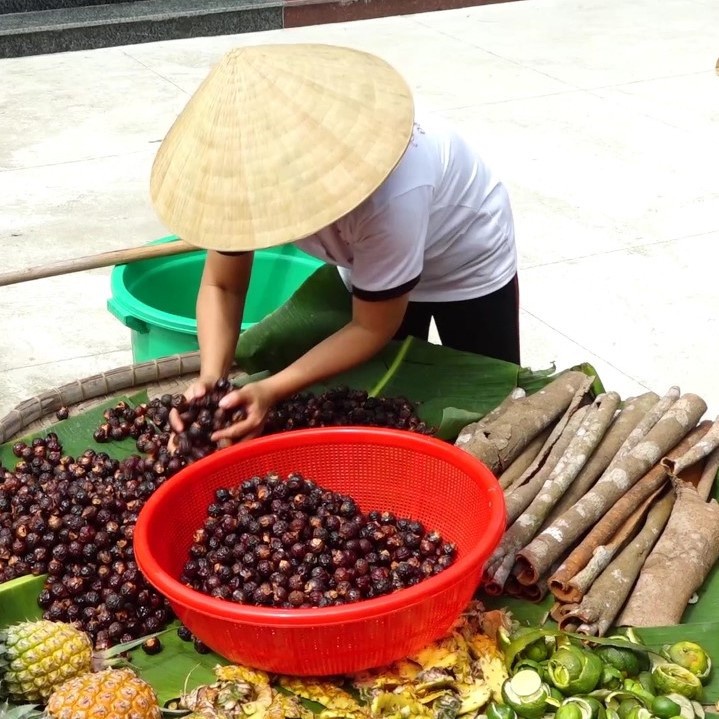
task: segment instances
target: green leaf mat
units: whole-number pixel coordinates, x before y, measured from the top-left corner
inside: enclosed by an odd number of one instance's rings
[[[381,392],[386,395],[402,395],[419,404],[419,412],[425,421],[439,427],[439,437],[452,440],[463,426],[478,419],[501,402],[515,387],[520,386],[530,394],[542,388],[556,376],[555,368],[535,371],[497,360],[457,351],[414,339],[406,349],[406,354],[391,377],[385,376],[400,351],[401,343],[393,342],[377,357],[359,368],[334,378],[315,389],[343,384],[368,391],[382,379],[388,379]],[[350,298],[334,267],[323,267],[316,271],[285,305],[240,336],[236,356],[239,364],[246,372],[277,371],[347,322],[351,311]],[[191,643],[183,642],[176,636],[176,624],[160,637],[165,649],[157,655],[149,656],[137,648],[130,656],[142,676],[152,683],[162,703],[178,696],[185,686],[189,689],[212,680],[212,668],[223,660],[215,654],[198,655]],[[117,396],[86,412],[75,415],[23,440],[56,431],[66,454],[77,455],[91,447],[120,459],[136,452],[134,439],[98,444],[92,440],[92,433],[102,422],[102,412],[122,399],[133,405],[147,401],[147,392],[142,392],[129,396]],[[687,611],[687,620],[703,623],[641,631],[642,636],[650,643],[669,641],[666,637],[700,639],[719,660],[719,624],[712,621],[719,613],[719,580],[715,571],[702,593],[701,602]],[[45,577],[24,577],[0,585],[0,627],[18,621],[41,617],[36,599]],[[521,622],[536,624],[545,617],[551,602],[536,605],[520,600],[501,598],[487,601],[488,607],[508,607]],[[14,441],[0,447],[0,463],[12,468],[17,460],[11,452]],[[573,368],[597,377],[593,387],[595,395],[605,390],[591,365],[583,364]],[[712,701],[719,699],[719,680],[713,678],[707,694]]]
[[[496,359],[458,351],[413,338],[396,372],[383,387],[381,394],[388,396],[405,396],[418,404],[418,414],[428,423],[438,428],[438,436],[444,439],[454,439],[463,425],[478,419],[499,404],[515,387],[520,386],[530,392],[536,391],[553,379],[554,369],[535,371]],[[334,267],[325,266],[315,271],[283,306],[241,335],[236,352],[237,363],[247,372],[266,370],[277,373],[323,339],[346,324],[351,317],[351,300],[345,286]],[[344,385],[369,391],[385,376],[402,347],[402,343],[393,341],[374,358],[359,367],[336,376],[311,388],[317,390]],[[597,375],[590,365],[583,365],[579,369]]]

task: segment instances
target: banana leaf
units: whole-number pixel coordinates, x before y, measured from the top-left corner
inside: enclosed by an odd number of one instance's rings
[[[39,576],[25,576],[0,584],[0,629],[9,625],[19,622],[41,619],[42,611],[37,602],[38,596],[44,584],[46,575]]]
[[[555,377],[555,368],[535,371],[496,359],[459,351],[417,339],[403,342],[392,341],[375,357],[357,368],[333,377],[309,389],[319,391],[341,385],[367,390],[379,386],[384,396],[405,396],[418,405],[418,414],[429,424],[437,428],[439,438],[453,440],[464,426],[478,419],[495,407],[518,385],[531,393],[541,388]],[[239,337],[236,353],[236,361],[246,372],[256,372],[262,369],[277,373],[311,348],[346,324],[351,319],[351,298],[336,269],[330,265],[316,270],[284,305]],[[594,371],[587,364],[585,371]]]
[[[41,431],[29,434],[19,439],[15,439],[0,446],[0,465],[10,468],[14,467],[18,460],[12,452],[12,447],[17,441],[30,442],[37,437],[43,437],[52,432],[56,433],[63,446],[64,453],[73,456],[79,455],[90,448],[98,452],[104,452],[116,459],[122,459],[137,452],[135,441],[130,438],[102,443],[94,442],[93,433],[104,421],[103,412],[123,400],[133,407],[148,400],[147,391],[143,391],[130,396],[118,396],[107,400],[81,414],[71,416],[67,419],[56,423]]]

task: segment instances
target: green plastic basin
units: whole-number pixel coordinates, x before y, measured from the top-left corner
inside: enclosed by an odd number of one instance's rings
[[[203,249],[190,253],[115,266],[111,274],[111,297],[107,303],[107,309],[131,331],[131,343],[134,362],[138,363],[174,354],[198,350],[195,305],[206,253]],[[323,263],[291,245],[256,251],[241,330],[245,330],[257,323],[288,300],[300,285]],[[174,235],[149,243],[156,244],[174,240]]]

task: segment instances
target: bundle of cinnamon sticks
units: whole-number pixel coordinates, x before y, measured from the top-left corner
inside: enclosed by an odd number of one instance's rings
[[[490,595],[508,594],[539,602],[550,591],[556,600],[550,613],[563,629],[603,636],[612,625],[654,626],[680,623],[685,608],[719,557],[719,503],[708,501],[719,466],[719,422],[701,421],[708,406],[700,396],[672,387],[661,397],[651,391],[623,402],[615,391],[591,397],[593,377],[570,370],[530,397],[517,390],[484,419],[465,427],[456,444],[483,461],[494,471],[506,495],[508,529],[484,571],[483,590]]]

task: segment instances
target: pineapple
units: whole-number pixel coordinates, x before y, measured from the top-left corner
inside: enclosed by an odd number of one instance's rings
[[[106,669],[96,673],[89,673],[70,679],[52,693],[46,706],[49,719],[138,719],[160,719],[161,713],[155,693],[149,684],[135,675],[131,669]]]
[[[16,703],[27,702],[45,702],[56,687],[68,680],[92,670],[93,649],[88,635],[69,624],[41,620],[11,625],[0,632],[0,698],[8,698]]]
[[[382,693],[373,699],[371,707],[371,716],[384,719],[433,719],[434,715],[431,709],[424,706],[410,689],[405,689],[400,691]]]
[[[301,698],[318,703],[326,708],[318,716],[322,719],[354,719],[368,716],[366,710],[347,692],[337,686],[327,682],[315,680],[304,680],[282,676],[279,681],[280,686]]]
[[[313,719],[313,712],[306,708],[293,696],[275,692],[273,698],[272,703],[267,711],[267,719]]]
[[[491,692],[492,699],[497,702],[502,702],[502,687],[508,675],[504,659],[495,642],[484,634],[474,634],[467,637],[471,653],[476,659],[483,677]]]
[[[200,686],[181,697],[181,706],[209,719],[265,719],[273,700],[273,694],[268,675],[263,672],[240,666],[232,665],[228,666],[216,666],[214,670],[216,680],[213,684]]]

